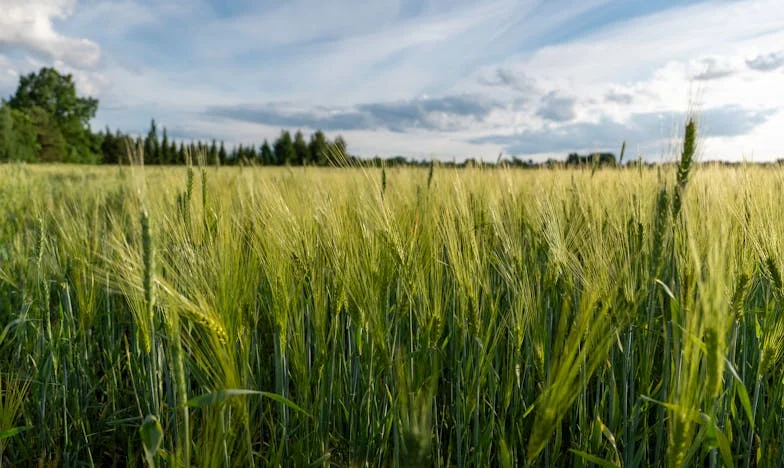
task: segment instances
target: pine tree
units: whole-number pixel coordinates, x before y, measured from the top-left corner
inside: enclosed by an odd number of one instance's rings
[[[157,155],[158,145],[157,128],[155,120],[153,118],[151,121],[150,129],[144,141],[144,159],[146,164],[158,164],[158,153]]]
[[[224,164],[227,158],[227,153],[223,141],[221,141],[220,146],[218,153],[218,157],[217,162],[218,162],[222,165]]]
[[[327,165],[329,161],[329,142],[324,134],[321,130],[317,130],[314,134],[311,135],[309,145],[309,150],[311,162],[318,165]]]
[[[265,139],[261,147],[260,152],[261,164],[266,166],[267,165],[272,165],[275,163],[274,159],[274,155],[272,150],[267,140]]]
[[[215,139],[213,139],[208,151],[207,158],[208,161],[213,162],[217,160],[219,156],[218,155],[218,150],[217,143]]]
[[[279,165],[290,165],[296,159],[296,154],[289,131],[283,130],[274,144],[274,151],[276,163]]]
[[[170,148],[169,143],[166,127],[164,127],[163,132],[162,141],[160,149],[159,162],[161,164],[171,164],[171,157],[169,153]]]
[[[185,160],[179,160],[178,157],[176,141],[172,140],[168,151],[169,158],[170,158],[168,163],[171,164],[183,164]]]
[[[238,146],[233,149],[233,155],[232,159],[235,164],[241,164],[244,162],[243,160],[245,156],[245,150],[242,144],[239,144]]]
[[[309,148],[307,144],[301,131],[297,131],[294,139],[293,146],[295,153],[295,158],[294,165],[304,165],[310,162],[310,153]]]
[[[108,126],[105,129],[100,147],[101,151],[101,162],[105,164],[116,164],[120,161],[119,146],[120,141],[113,135]]]

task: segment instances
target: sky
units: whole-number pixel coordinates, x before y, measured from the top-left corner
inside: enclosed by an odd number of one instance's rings
[[[343,135],[352,154],[459,160],[471,157],[495,161],[500,154],[528,159],[564,158],[569,152],[615,151],[627,141],[627,158],[673,159],[678,136],[688,114],[700,119],[700,158],[761,161],[784,158],[784,14],[781,0],[676,2],[661,0],[225,0],[0,0],[0,96],[10,96],[20,76],[50,65],[74,76],[79,92],[99,98],[100,108],[91,126],[144,134],[152,117],[176,139],[223,139],[228,144],[257,144],[276,137],[283,128],[309,133],[320,128],[329,136]]]

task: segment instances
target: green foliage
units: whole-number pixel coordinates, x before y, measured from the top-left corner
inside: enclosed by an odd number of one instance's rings
[[[318,130],[311,135],[308,145],[309,154],[311,159],[310,162],[317,165],[326,165],[329,161],[329,142],[323,132]]]
[[[274,165],[275,161],[275,157],[273,152],[266,139],[263,143],[260,151],[261,165]]]
[[[98,100],[91,98],[77,97],[75,84],[71,75],[62,75],[53,68],[43,68],[38,72],[25,75],[20,78],[18,88],[9,103],[12,107],[22,110],[38,107],[44,110],[59,125],[69,125],[73,122],[84,129],[89,126],[89,122],[94,116],[98,107]]]
[[[292,145],[295,153],[294,164],[298,165],[302,165],[309,164],[311,160],[310,150],[307,144],[301,131],[297,131],[294,138],[293,145]]]
[[[157,125],[154,119],[151,119],[150,127],[144,141],[144,150],[143,155],[145,164],[152,165],[160,163],[159,154],[159,146],[157,130]]]
[[[159,451],[163,441],[164,435],[163,430],[159,421],[154,415],[148,415],[143,422],[140,428],[140,434],[145,454],[145,459],[150,468],[157,466],[155,462]]]
[[[275,160],[277,164],[290,165],[296,161],[297,155],[289,131],[283,130],[274,144],[274,150]]]
[[[171,146],[168,137],[167,131],[165,127],[163,129],[163,135],[160,148],[160,164],[171,164],[173,161],[173,157],[171,153]]]
[[[29,117],[35,129],[40,150],[39,151],[38,159],[42,162],[57,162],[70,160],[73,155],[62,132],[51,116],[43,109],[37,106],[26,110],[25,112]]]
[[[0,161],[19,161],[32,162],[37,161],[40,148],[33,123],[28,115],[11,107],[4,103],[0,103]]]
[[[616,159],[614,153],[593,153],[586,156],[581,156],[576,153],[570,153],[567,158],[566,165],[585,166],[590,166],[594,167],[607,165],[612,166],[616,165]],[[625,143],[622,149],[622,154],[625,149]]]
[[[217,157],[218,158],[213,161],[217,164],[225,164],[227,160],[227,153],[223,141],[221,141],[219,151],[218,149]]]
[[[42,153],[40,159],[44,161],[61,160],[68,162],[83,162],[92,163],[98,160],[97,147],[99,143],[90,132],[89,122],[94,117],[98,107],[98,100],[88,97],[78,97],[72,75],[62,75],[53,68],[43,68],[38,72],[20,77],[18,88],[9,101],[10,107],[29,114],[37,131]],[[55,151],[59,152],[56,160],[55,157]]]
[[[117,164],[127,159],[129,146],[128,138],[124,136],[119,132],[114,135],[108,127],[107,127],[101,137],[101,145],[102,163],[109,164]]]

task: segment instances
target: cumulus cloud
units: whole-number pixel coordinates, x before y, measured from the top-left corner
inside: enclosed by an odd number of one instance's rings
[[[96,71],[85,70],[73,67],[60,60],[55,60],[54,67],[62,73],[69,74],[72,76],[78,92],[85,95],[92,96],[98,95],[109,86],[109,80],[104,73]]]
[[[616,150],[622,139],[648,144],[673,137],[696,87],[700,104],[713,109],[703,113],[703,135],[719,134],[732,143],[765,150],[765,158],[779,155],[778,121],[759,109],[784,106],[777,93],[784,64],[781,0],[746,2],[699,2],[683,6],[659,4],[611,21],[598,20],[592,12],[619,0],[567,0],[550,3],[533,0],[483,0],[464,2],[379,0],[358,6],[349,0],[272,2],[237,2],[219,9],[212,0],[0,0],[0,91],[11,92],[20,75],[52,64],[74,76],[80,91],[102,100],[96,124],[144,132],[151,116],[174,132],[243,142],[276,137],[281,127],[331,130],[347,136],[357,154],[441,152],[461,158],[516,148],[520,154],[564,153],[570,151]]]
[[[776,70],[784,65],[784,51],[780,51],[778,52],[759,55],[751,59],[746,60],[746,65],[751,69],[764,72]]]
[[[703,135],[710,137],[731,137],[745,135],[760,125],[766,122],[776,113],[776,109],[746,109],[738,105],[728,105],[720,107],[709,109],[702,113],[699,117],[700,125]]]
[[[0,51],[9,51],[20,50],[58,60],[73,66],[82,67],[96,66],[100,58],[100,50],[97,44],[85,38],[69,37],[57,32],[54,27],[53,20],[67,18],[72,14],[76,4],[75,0],[0,0]]]
[[[575,109],[576,99],[561,95],[555,91],[551,91],[542,98],[540,106],[536,113],[536,115],[544,119],[557,122],[562,122],[571,120],[575,118]]]
[[[501,105],[489,99],[473,95],[451,95],[441,97],[361,104],[353,107],[337,108],[319,107],[307,109],[299,109],[292,105],[284,103],[271,103],[258,106],[216,106],[208,108],[206,114],[260,124],[293,127],[319,128],[326,130],[368,130],[385,129],[398,132],[414,129],[452,131],[467,127],[472,123],[480,122]]]
[[[634,99],[632,94],[620,91],[612,90],[605,95],[605,100],[608,102],[627,105],[632,103]]]
[[[543,153],[561,153],[565,154],[574,151],[604,151],[613,149],[619,146],[621,141],[625,140],[637,143],[642,139],[647,142],[658,133],[654,131],[664,120],[664,116],[653,114],[634,115],[629,123],[620,123],[603,116],[598,122],[573,122],[559,127],[535,129],[525,129],[519,133],[492,135],[473,139],[472,142],[479,144],[493,143],[503,145],[506,153],[513,155],[527,155]]]
[[[493,143],[503,145],[507,153],[514,155],[525,155],[543,153],[566,153],[574,151],[601,151],[616,150],[622,141],[626,141],[635,146],[655,150],[657,144],[674,136],[671,130],[683,120],[683,114],[675,112],[648,112],[632,114],[626,121],[619,122],[603,116],[598,122],[575,122],[538,129],[528,129],[512,134],[491,135],[472,139],[473,143],[482,144]],[[724,106],[705,110],[700,115],[700,123],[701,135],[705,137],[731,137],[745,134],[767,121],[776,111],[771,109],[761,110],[745,109],[739,106]]]

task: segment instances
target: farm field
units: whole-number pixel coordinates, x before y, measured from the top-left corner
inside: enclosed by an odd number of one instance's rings
[[[74,166],[0,164],[0,466],[275,466],[771,466],[784,464],[784,283],[784,169],[741,166],[569,169],[313,168]]]

